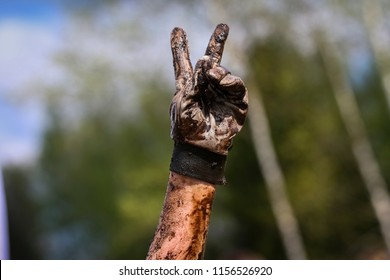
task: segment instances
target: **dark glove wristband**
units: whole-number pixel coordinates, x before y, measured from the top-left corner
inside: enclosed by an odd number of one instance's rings
[[[186,176],[194,178],[213,184],[217,185],[225,184],[224,170],[227,156],[218,154],[190,144],[180,143],[175,143],[170,166],[170,171]]]

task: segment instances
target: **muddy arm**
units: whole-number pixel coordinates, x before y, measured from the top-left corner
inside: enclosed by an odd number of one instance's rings
[[[150,246],[147,259],[178,259],[182,260],[195,259],[201,259],[204,250],[210,217],[212,204],[215,192],[215,186],[209,183],[171,172],[169,178],[164,204],[157,229],[152,243]]]
[[[242,80],[220,65],[225,42],[230,28],[225,24],[219,24],[214,31],[207,46],[205,54],[196,64],[193,70],[189,57],[188,43],[185,32],[180,28],[173,29],[171,36],[171,44],[176,84],[176,91],[170,107],[171,129],[171,137],[175,143],[170,168],[170,174],[165,199],[158,226],[148,252],[147,259],[200,259],[203,255],[216,185],[225,184],[224,170],[228,152],[232,145],[232,139],[241,130],[247,114],[248,106],[248,98],[247,91]]]

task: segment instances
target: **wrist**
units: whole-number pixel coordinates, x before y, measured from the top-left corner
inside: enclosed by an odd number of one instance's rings
[[[215,153],[205,149],[189,144],[176,142],[174,148],[170,166],[170,170],[178,174],[193,178],[216,185],[220,185],[225,184],[226,180],[225,181],[224,173],[227,156]]]

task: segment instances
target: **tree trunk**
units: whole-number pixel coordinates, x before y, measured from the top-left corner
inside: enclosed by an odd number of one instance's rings
[[[254,87],[250,87],[251,97],[250,95],[251,108],[249,112],[250,124],[252,139],[256,152],[257,158],[265,180],[272,208],[281,236],[288,259],[306,259],[306,255],[297,220],[294,215],[293,210],[289,202],[288,197],[285,191],[285,180],[274,149],[267,117],[261,99],[261,95]]]

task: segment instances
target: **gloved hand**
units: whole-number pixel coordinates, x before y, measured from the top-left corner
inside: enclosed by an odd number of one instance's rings
[[[171,44],[176,82],[176,91],[170,107],[171,127],[171,138],[177,143],[190,144],[221,155],[227,155],[228,151],[232,145],[232,138],[242,129],[248,110],[248,93],[241,78],[233,75],[224,67],[220,65],[225,42],[230,28],[225,24],[219,24],[215,29],[208,44],[205,54],[196,64],[193,70],[189,56],[189,49],[185,31],[179,27],[172,30],[171,37]]]

